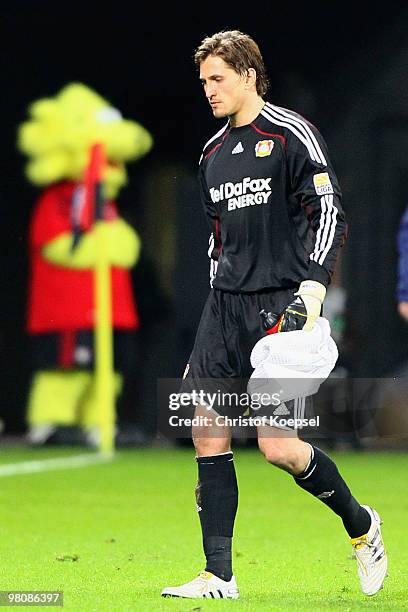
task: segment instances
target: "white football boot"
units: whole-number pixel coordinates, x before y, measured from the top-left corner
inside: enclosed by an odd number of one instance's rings
[[[358,566],[358,573],[363,593],[370,596],[376,594],[383,586],[384,580],[387,575],[387,568],[388,560],[381,533],[381,521],[379,516],[375,510],[368,506],[364,505],[371,518],[371,525],[367,534],[351,539],[351,543],[353,547]]]
[[[234,575],[229,582],[222,580],[210,572],[206,571],[202,571],[198,577],[189,582],[177,587],[168,587],[164,588],[161,594],[164,597],[195,598],[220,599],[239,599],[239,592]]]

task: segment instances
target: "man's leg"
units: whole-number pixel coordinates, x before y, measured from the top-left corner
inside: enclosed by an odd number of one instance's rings
[[[162,592],[163,597],[215,598],[238,599],[239,593],[235,578],[232,574],[232,536],[238,501],[238,490],[231,448],[231,434],[230,427],[215,424],[216,413],[200,406],[196,408],[195,416],[204,416],[211,421],[207,426],[192,428],[198,468],[198,480],[196,490],[197,509],[199,513],[202,531],[204,552],[206,557],[206,566],[199,576],[186,584],[175,587],[166,587]]]
[[[258,428],[258,445],[268,461],[291,474],[298,485],[319,499],[340,516],[349,535],[356,555],[361,586],[364,593],[372,596],[381,589],[387,572],[387,558],[381,534],[379,515],[372,508],[360,505],[353,496],[333,461],[320,449],[298,439],[294,432],[287,432],[270,427]]]
[[[193,439],[196,451],[196,459],[198,466],[198,480],[196,488],[196,501],[201,524],[203,539],[203,546],[206,558],[206,570],[214,574],[223,580],[230,581],[232,576],[232,558],[231,554],[233,530],[238,502],[238,490],[231,446],[231,432],[229,427],[218,425],[213,421],[217,415],[203,407],[197,407],[196,416],[203,416],[210,417],[213,422],[209,426],[193,428]]]
[[[268,461],[291,474],[294,478],[296,484],[319,499],[341,517],[345,528],[352,539],[368,532],[372,519],[366,509],[357,502],[338,470],[334,462],[321,450],[299,439],[294,432],[287,432],[269,427],[262,427],[258,433],[259,446]]]

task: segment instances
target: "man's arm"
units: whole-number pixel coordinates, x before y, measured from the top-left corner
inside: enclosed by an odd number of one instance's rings
[[[299,140],[292,137],[288,139],[287,148],[287,159],[292,190],[300,206],[304,209],[314,233],[315,237],[309,257],[309,265],[308,278],[319,282],[326,286],[329,284],[335,265],[339,249],[345,241],[347,229],[344,212],[341,203],[341,192],[337,178],[328,156],[327,147],[320,133],[314,127],[308,126],[322,153],[318,162],[312,159],[310,152]]]
[[[201,161],[198,174],[200,192],[200,196],[209,225],[210,229],[208,255],[210,259],[210,285],[213,286],[213,282],[217,273],[218,261],[221,251],[220,226],[220,222],[218,213],[212,200],[205,179],[203,167],[203,162]]]
[[[306,133],[310,147],[292,134],[287,143],[287,160],[291,185],[295,198],[306,214],[314,233],[314,239],[309,257],[307,279],[302,282],[297,293],[298,299],[288,307],[289,314],[299,316],[301,321],[305,321],[304,329],[312,329],[315,319],[319,316],[324,298],[333,273],[339,249],[345,241],[347,229],[344,212],[341,203],[341,193],[337,178],[328,157],[327,147],[320,133],[312,126],[308,124]]]

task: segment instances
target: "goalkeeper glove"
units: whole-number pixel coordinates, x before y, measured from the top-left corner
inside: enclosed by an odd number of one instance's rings
[[[299,289],[295,294],[295,300],[290,303],[282,314],[278,315],[262,310],[260,313],[263,329],[269,334],[288,331],[300,330],[311,331],[316,320],[320,315],[323,302],[326,292],[326,288],[321,283],[311,280],[305,280],[300,284]]]

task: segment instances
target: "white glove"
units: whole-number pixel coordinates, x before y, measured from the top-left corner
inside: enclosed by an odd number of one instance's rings
[[[322,284],[316,281],[310,280],[301,281],[298,291],[294,295],[301,298],[304,304],[306,311],[306,321],[302,329],[305,331],[311,331],[317,318],[320,316],[322,306],[326,293],[326,287]],[[289,313],[288,309],[295,310],[296,306],[296,300],[286,309]]]

